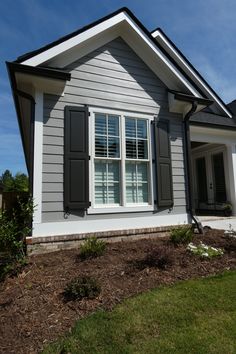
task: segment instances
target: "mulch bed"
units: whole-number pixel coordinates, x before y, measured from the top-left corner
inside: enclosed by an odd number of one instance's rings
[[[195,242],[202,241],[209,245],[224,248],[226,252],[223,256],[208,260],[204,260],[192,255],[184,246],[175,247],[170,245],[173,258],[173,263],[163,270],[153,267],[138,266],[149,252],[168,243],[168,238],[144,239],[138,241],[114,243],[109,244],[104,255],[98,258],[84,261],[80,261],[78,250],[61,251],[55,253],[33,256],[29,258],[29,263],[18,277],[9,278],[0,284],[0,353],[9,353],[28,354],[40,352],[47,343],[56,339],[73,326],[75,320],[83,317],[100,308],[110,309],[123,299],[163,284],[172,284],[180,280],[216,274],[225,270],[236,269],[236,240],[230,241],[224,238],[222,230],[209,230],[203,235],[195,235]],[[62,293],[68,281],[80,275],[89,275],[95,277],[101,285],[102,289],[101,293],[97,299],[71,302],[65,302]]]

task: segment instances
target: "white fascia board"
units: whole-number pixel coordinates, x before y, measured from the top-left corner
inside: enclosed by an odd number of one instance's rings
[[[235,143],[236,139],[236,131],[219,128],[212,128],[200,126],[190,125],[190,137],[191,141],[194,141],[206,143],[223,144],[227,145],[229,143]]]
[[[186,62],[175,49],[158,30],[157,30],[152,33],[152,35],[156,40],[158,36],[172,52],[184,66],[195,79],[197,79],[202,86],[224,111],[231,119],[232,117],[232,116],[229,112],[222,104],[214,94],[204,83],[201,79]]]
[[[137,25],[131,18],[129,15],[123,12],[85,31],[80,34],[57,45],[29,59],[25,60],[22,64],[33,66],[36,66],[50,60],[58,55],[59,55],[79,44],[84,43],[92,37],[96,36],[104,31],[124,22],[128,23],[132,28],[144,41],[154,52],[166,65],[184,85],[193,95],[197,97],[201,97],[200,93],[195,89],[177,69],[171,62],[162,52],[150,39]]]

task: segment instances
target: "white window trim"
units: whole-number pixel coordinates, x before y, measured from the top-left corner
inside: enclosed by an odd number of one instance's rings
[[[125,170],[123,165],[125,164],[126,160],[124,145],[125,145],[125,121],[124,117],[141,118],[146,119],[150,122],[154,119],[154,115],[125,111],[104,108],[98,107],[89,107],[89,153],[90,157],[89,166],[89,194],[91,205],[86,212],[89,214],[96,214],[119,213],[133,212],[152,211],[154,210],[153,181],[152,156],[151,142],[152,136],[150,129],[150,124],[148,124],[148,153],[149,159],[147,160],[149,163],[149,197],[150,201],[149,203],[126,204],[126,195],[125,194],[126,188],[124,188],[123,184],[125,180]],[[109,160],[117,160],[121,161],[121,173],[120,190],[122,190],[121,197],[121,204],[125,204],[127,205],[111,205],[95,206],[94,179],[94,175],[95,145],[94,141],[95,131],[95,113],[101,113],[121,116],[120,123],[120,158],[113,158]],[[138,161],[142,162],[143,160],[132,159],[132,161]]]

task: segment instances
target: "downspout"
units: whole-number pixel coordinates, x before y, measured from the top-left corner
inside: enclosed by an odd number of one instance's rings
[[[190,131],[189,126],[189,122],[190,118],[196,110],[198,105],[197,101],[193,101],[191,109],[188,111],[184,117],[183,121],[184,135],[184,142],[186,161],[186,170],[188,189],[188,208],[187,210],[195,224],[197,228],[199,233],[202,234],[203,232],[203,228],[201,223],[194,214],[195,214],[195,211],[193,207],[193,196],[192,179],[193,181],[192,172],[191,152]]]

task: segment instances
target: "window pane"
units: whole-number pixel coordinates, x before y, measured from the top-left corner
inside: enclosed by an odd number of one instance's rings
[[[126,165],[126,182],[128,183],[132,183],[132,182],[136,181],[136,167],[135,163],[133,163],[127,162]]]
[[[146,182],[148,181],[147,174],[147,163],[138,163],[137,166],[137,181],[140,182]]]
[[[126,139],[126,157],[129,158],[137,158],[136,144],[136,140],[134,139]]]
[[[119,138],[108,138],[108,155],[109,157],[118,158],[120,157],[119,144]]]
[[[129,203],[137,203],[137,191],[136,184],[126,184],[126,202]]]
[[[138,185],[138,202],[141,203],[148,203],[148,185],[147,183],[143,183],[145,184]]]
[[[94,165],[95,189],[95,204],[99,205],[104,204],[104,205],[111,204],[120,204],[120,165],[119,161],[109,162],[108,161],[96,160]]]
[[[129,203],[148,203],[148,163],[132,162],[126,162],[126,202]]]
[[[106,129],[107,131],[106,126],[106,115],[104,114],[95,114],[95,132],[96,136],[97,134],[101,135],[105,135],[107,134]]]
[[[106,204],[107,202],[107,189],[105,184],[97,183],[95,185],[95,204]]]
[[[119,204],[120,202],[120,190],[119,185],[118,183],[110,184],[109,182],[108,189],[108,198],[109,204]]]
[[[119,116],[115,116],[109,115],[108,118],[108,135],[111,136],[115,136],[119,137]]]
[[[95,156],[103,156],[107,157],[107,138],[105,137],[100,136],[96,136],[95,139]]]
[[[138,159],[147,159],[148,157],[147,144],[147,140],[138,140]]]
[[[110,181],[119,182],[120,178],[119,167],[119,162],[109,162],[108,165],[108,174],[107,178],[109,182]]]
[[[125,121],[126,137],[136,137],[136,120],[131,118],[126,118]]]
[[[106,180],[106,163],[104,163],[101,161],[96,161],[95,164],[95,181],[98,182],[105,182]]]
[[[137,137],[140,138],[147,139],[147,122],[146,120],[138,119],[137,120]]]

